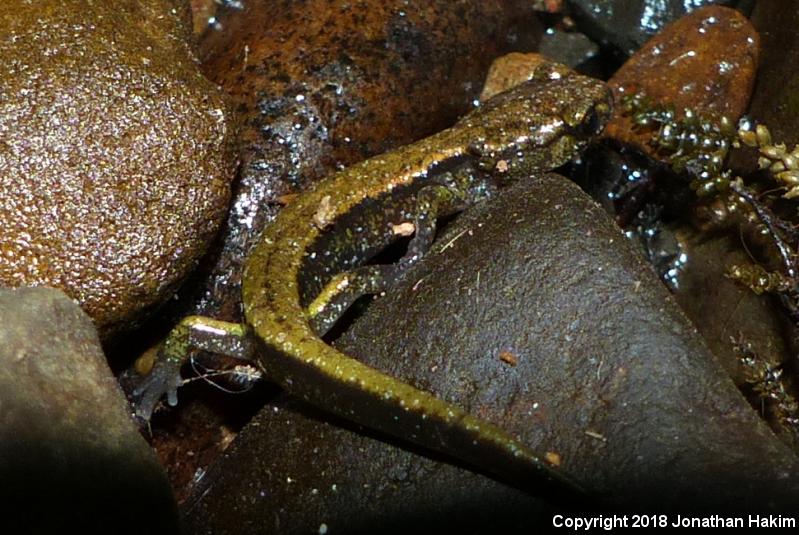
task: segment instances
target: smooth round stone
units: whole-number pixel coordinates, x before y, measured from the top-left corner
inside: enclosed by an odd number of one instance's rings
[[[228,110],[219,91],[203,77],[189,47],[188,4],[163,0],[105,2],[8,0],[0,4],[0,284],[7,286],[47,286],[60,288],[80,303],[104,334],[125,326],[168,297],[202,255],[225,213],[235,164]]]

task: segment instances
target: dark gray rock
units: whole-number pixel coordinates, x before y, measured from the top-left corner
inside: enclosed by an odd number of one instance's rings
[[[375,303],[341,341],[341,346],[367,363],[439,395],[511,431],[540,452],[558,454],[562,468],[612,504],[650,509],[762,509],[788,507],[799,491],[799,465],[793,453],[778,440],[752,410],[647,264],[596,204],[566,179],[551,175],[526,184],[518,184],[491,203],[482,204],[464,214],[424,261],[411,270],[400,286]]]
[[[534,498],[468,470],[434,460],[365,435],[361,431],[334,425],[313,409],[287,401],[278,400],[261,411],[198,484],[183,508],[184,523],[191,534],[258,534],[270,531],[283,534],[323,533],[325,526],[329,533],[406,533],[410,531],[476,533],[516,532],[541,521],[552,509]]]
[[[411,270],[397,288],[375,303],[337,345],[371,364],[449,399],[517,433],[540,451],[559,456],[562,467],[598,494],[597,506],[640,507],[646,510],[791,510],[798,494],[797,461],[750,409],[651,270],[601,209],[572,183],[553,175],[519,185],[465,213],[438,241],[433,252]],[[324,416],[296,403],[277,402],[262,411],[195,489],[184,509],[185,524],[195,533],[257,533],[266,529],[299,534],[326,528],[336,533],[426,530],[490,532],[517,532],[551,521],[552,508],[538,500],[419,451],[408,451],[339,421],[323,420]]]
[[[128,405],[107,365],[92,321],[78,306],[58,290],[39,288],[21,288],[16,290],[0,290],[0,482],[0,501],[3,505],[3,526],[8,532],[53,533],[67,530],[82,533],[177,533],[176,508],[164,473],[130,416]]]
[[[748,264],[752,259],[741,245],[740,233],[721,234],[709,236],[685,225],[677,230],[688,259],[686,267],[679,277],[679,286],[675,292],[675,299],[696,325],[709,346],[718,357],[728,373],[738,385],[744,384],[744,370],[739,360],[741,355],[734,350],[733,340],[741,340],[752,344],[760,358],[774,366],[784,362],[791,351],[788,337],[792,332],[789,320],[782,311],[776,298],[768,294],[758,295],[746,287],[725,276],[730,266]]]
[[[752,23],[761,35],[761,54],[757,80],[748,113],[754,121],[766,125],[770,130],[775,143],[785,143],[790,151],[799,141],[799,72],[794,68],[799,60],[799,35],[794,30],[799,22],[799,2],[793,0],[776,3],[772,2],[759,2],[752,12]],[[757,156],[754,150],[739,150],[737,154],[733,154],[731,165],[736,167],[740,173],[750,172],[757,169]]]
[[[594,57],[598,54],[599,50],[598,46],[582,33],[578,32],[568,32],[555,28],[550,28],[543,34],[538,52],[550,59],[567,65],[574,68],[580,65]]]
[[[691,11],[706,5],[715,4],[737,7],[746,13],[751,7],[752,2],[748,0],[696,0],[689,2],[677,0],[567,0],[568,7],[573,11],[581,29],[595,41],[612,48],[622,57],[630,55],[666,25]]]

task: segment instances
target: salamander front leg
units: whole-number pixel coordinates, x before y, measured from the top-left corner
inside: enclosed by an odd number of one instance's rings
[[[398,264],[403,269],[411,265],[425,255],[430,248],[435,238],[438,218],[461,210],[466,206],[467,199],[462,191],[452,186],[436,185],[431,185],[420,190],[418,195],[414,221],[415,233],[409,245],[406,253]]]
[[[406,254],[395,264],[366,266],[336,275],[323,289],[308,307],[307,312],[310,324],[319,335],[324,335],[356,300],[365,295],[378,294],[390,288],[402,271],[420,259],[429,249],[435,237],[438,217],[461,210],[467,201],[464,196],[457,188],[441,185],[432,185],[421,189],[418,193],[414,219],[415,234],[409,244]]]
[[[135,399],[134,404],[136,415],[144,420],[149,420],[157,402],[166,393],[169,405],[175,406],[177,402],[177,389],[184,383],[179,371],[193,349],[198,349],[255,362],[254,355],[255,346],[249,327],[243,324],[224,322],[200,316],[186,316],[174,327],[161,346],[154,367],[136,388],[133,393]]]

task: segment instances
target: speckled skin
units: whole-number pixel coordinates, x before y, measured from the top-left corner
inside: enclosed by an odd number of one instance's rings
[[[268,376],[296,395],[345,418],[423,446],[451,454],[472,465],[479,466],[508,481],[525,486],[539,479],[532,476],[552,473],[531,451],[501,430],[440,399],[364,365],[324,343],[311,328],[306,306],[333,276],[360,263],[392,237],[388,225],[406,220],[413,207],[414,191],[433,180],[440,170],[456,164],[486,171],[474,173],[477,179],[524,178],[565,163],[604,122],[610,111],[609,92],[601,82],[572,73],[560,66],[542,65],[533,80],[503,93],[447,130],[416,143],[356,165],[324,181],[284,209],[253,250],[245,270],[243,292],[246,320],[263,346],[261,361]],[[323,229],[313,219],[324,203],[330,225]]]
[[[185,312],[208,315],[231,321],[241,321],[241,278],[248,251],[281,208],[283,195],[301,192],[315,182],[354,163],[414,141],[448,127],[472,107],[492,58],[510,49],[534,49],[541,30],[527,2],[516,0],[309,0],[303,1],[245,0],[242,9],[220,6],[215,14],[220,28],[205,30],[198,43],[205,73],[228,93],[242,118],[241,141],[242,165],[219,254],[205,268],[208,272],[196,287],[184,287],[185,299],[198,303]]]
[[[218,90],[202,76],[188,44],[190,39],[188,3],[176,0],[127,0],[114,2],[81,0],[0,1],[0,286],[50,286],[62,289],[88,312],[104,335],[130,322],[172,294],[176,286],[199,259],[226,211],[230,183],[236,163],[227,108]]]

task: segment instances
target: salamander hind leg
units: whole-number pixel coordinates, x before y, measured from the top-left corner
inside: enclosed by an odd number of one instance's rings
[[[347,309],[361,296],[377,294],[387,290],[392,286],[402,272],[425,255],[435,239],[438,218],[462,210],[471,199],[467,191],[454,185],[432,184],[419,190],[416,200],[413,225],[414,235],[410,242],[406,253],[396,264],[370,265],[336,275],[310,304],[306,311],[311,326],[319,335],[323,335],[329,331]]]
[[[336,275],[323,289],[307,308],[306,312],[311,326],[318,335],[322,336],[328,332],[348,308],[362,296],[378,294],[386,290],[397,277],[400,268],[395,264],[366,266]]]
[[[173,329],[161,345],[153,368],[133,391],[135,415],[143,420],[149,420],[160,398],[166,394],[168,403],[174,407],[177,403],[177,390],[184,382],[180,370],[194,348],[245,360],[253,360],[254,346],[249,327],[242,324],[225,322],[199,316],[189,316],[182,319]]]

